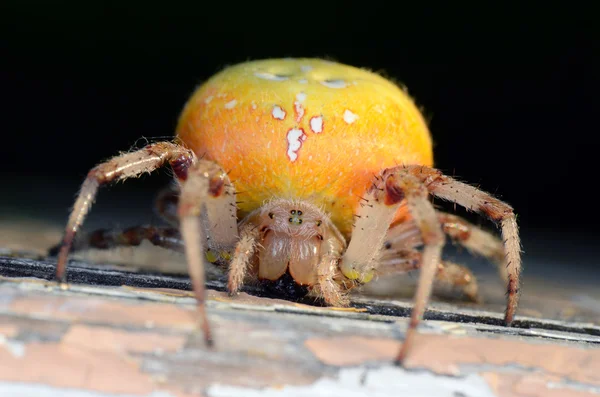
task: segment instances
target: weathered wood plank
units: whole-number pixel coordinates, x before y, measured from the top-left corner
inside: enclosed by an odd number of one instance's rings
[[[250,396],[381,395],[514,396],[587,396],[600,391],[600,329],[597,325],[521,317],[514,329],[500,326],[501,313],[455,307],[451,304],[435,303],[429,311],[408,370],[389,366],[406,328],[410,302],[355,297],[353,310],[339,310],[251,295],[260,291],[250,289],[233,299],[222,292],[223,284],[218,280],[211,281],[208,308],[215,332],[216,348],[208,351],[196,331],[193,314],[194,304],[186,277],[130,272],[77,262],[71,264],[69,274],[74,283],[65,291],[51,281],[54,262],[2,257],[0,261],[0,389],[0,395],[11,395],[20,390],[27,394],[84,396],[84,390],[94,396],[134,395],[139,396]]]

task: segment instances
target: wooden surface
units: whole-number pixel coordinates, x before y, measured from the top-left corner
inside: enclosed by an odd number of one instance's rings
[[[69,266],[70,287],[64,290],[51,281],[55,261],[43,257],[44,247],[54,244],[61,231],[54,225],[19,223],[6,226],[0,244],[0,306],[0,396],[212,396],[398,396],[592,396],[600,394],[600,298],[594,282],[569,284],[568,278],[543,278],[528,266],[519,316],[513,328],[502,327],[503,289],[491,272],[481,280],[485,304],[479,305],[437,297],[427,313],[414,353],[404,370],[389,365],[406,330],[414,277],[401,289],[391,290],[383,279],[378,287],[354,297],[352,310],[341,310],[259,296],[262,291],[250,288],[237,297],[228,297],[218,271],[211,274],[208,308],[215,334],[216,347],[208,351],[196,331],[188,279],[181,274],[181,257],[147,247],[110,253],[98,252],[79,255]],[[124,267],[91,262],[115,259],[135,265]],[[367,294],[393,296],[390,300],[373,298]],[[168,275],[157,273],[157,269],[168,271]]]

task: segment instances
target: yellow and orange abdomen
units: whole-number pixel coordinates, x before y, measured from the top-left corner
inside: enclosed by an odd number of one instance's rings
[[[177,129],[177,136],[196,153],[216,162],[227,171],[237,190],[241,191],[239,208],[241,216],[263,205],[265,201],[276,197],[306,200],[323,208],[343,234],[349,235],[355,211],[360,199],[375,175],[385,168],[403,164],[433,165],[432,145],[428,128],[420,112],[408,95],[393,83],[374,73],[358,68],[318,59],[273,59],[243,63],[230,67],[215,75],[196,90],[182,112]]]

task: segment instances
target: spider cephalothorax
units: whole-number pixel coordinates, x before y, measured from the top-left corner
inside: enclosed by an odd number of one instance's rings
[[[246,222],[254,224],[258,227],[260,246],[257,251],[258,267],[258,279],[277,280],[287,271],[299,285],[313,286],[317,281],[317,267],[323,256],[331,252],[331,247],[336,247],[339,253],[345,246],[345,241],[337,229],[331,222],[326,214],[315,206],[306,202],[294,200],[276,199],[265,205],[255,214],[249,215]]]
[[[471,300],[477,300],[477,285],[471,272],[463,266],[441,259],[446,234],[472,251],[496,261],[507,284],[506,325],[510,325],[517,309],[521,263],[519,234],[513,208],[489,194],[444,174],[433,167],[432,142],[427,124],[410,97],[394,83],[370,71],[320,59],[271,59],[230,66],[198,87],[182,111],[177,128],[177,142],[153,143],[138,151],[119,155],[90,171],[71,213],[58,257],[57,276],[62,279],[76,233],[90,207],[99,186],[155,170],[164,165],[172,166],[178,185],[177,204],[171,195],[162,196],[163,217],[172,225],[168,228],[136,227],[122,234],[106,232],[88,243],[106,247],[148,240],[157,245],[184,250],[207,342],[212,339],[205,311],[204,261],[226,264],[229,291],[234,295],[246,281],[258,280],[297,295],[308,292],[323,298],[328,305],[348,306],[348,291],[379,276],[422,269],[405,341],[397,357],[398,364],[406,357],[435,282],[458,286]],[[502,232],[502,240],[458,217],[434,209],[429,196],[454,202],[499,224]]]

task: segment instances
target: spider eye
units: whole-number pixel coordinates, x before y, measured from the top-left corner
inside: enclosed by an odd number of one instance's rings
[[[267,215],[272,219],[274,218],[274,214],[271,212]]]
[[[296,214],[297,211],[296,210],[292,210],[289,212],[293,215],[297,215]]]
[[[319,220],[316,222],[317,227],[321,226],[322,222],[323,221]]]

